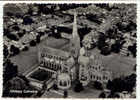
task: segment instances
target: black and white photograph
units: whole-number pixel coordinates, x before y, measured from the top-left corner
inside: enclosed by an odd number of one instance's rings
[[[128,4],[122,3],[79,3],[81,4],[73,3],[70,4],[66,3],[61,4],[37,3],[8,3],[3,6],[3,76],[3,80],[2,97],[7,98],[7,97],[12,98],[70,98],[79,98],[83,99],[88,98],[136,98],[136,90],[137,66],[136,62],[137,52],[137,4],[133,3]]]

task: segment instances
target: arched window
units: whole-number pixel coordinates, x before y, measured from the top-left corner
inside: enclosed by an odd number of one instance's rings
[[[91,74],[91,78],[92,80],[92,76]]]
[[[59,85],[62,86],[63,86],[63,84],[61,80],[60,79]]]
[[[45,56],[44,53],[41,53],[41,57],[44,57]]]
[[[103,76],[103,80],[106,80],[106,78],[107,77]]]
[[[63,86],[67,86],[67,82],[65,81],[64,80]]]
[[[94,80],[95,79],[95,75],[93,75]]]
[[[101,77],[99,77],[99,80],[101,80]]]
[[[98,76],[96,78],[98,81]]]

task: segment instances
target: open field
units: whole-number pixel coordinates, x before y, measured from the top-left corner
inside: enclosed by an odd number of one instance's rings
[[[101,92],[100,90],[93,89],[88,87],[84,87],[84,90],[78,93],[74,92],[72,89],[68,90],[68,94],[70,97],[71,99],[71,97],[74,98],[88,98],[86,97],[91,98],[98,98],[98,97]]]
[[[136,63],[136,59],[128,57],[121,56],[117,54],[112,54],[108,56],[104,56],[99,53],[99,50],[95,49],[94,49],[90,51],[92,54],[96,54],[100,56],[101,56],[103,64],[105,65],[106,69],[111,71],[113,75],[113,77],[123,76],[124,75],[128,75],[132,73],[133,71],[133,67]],[[30,69],[32,67],[38,67],[33,65],[39,64],[38,63],[37,48],[37,46],[35,47],[30,47],[30,49],[29,50],[25,52],[21,52],[20,54],[13,57],[11,57],[11,60],[20,67],[17,68],[19,68],[19,72],[23,73]],[[38,46],[42,46],[44,45],[55,48],[60,49],[67,51],[69,50],[69,44],[68,46],[69,40],[63,39],[55,39],[51,37],[50,37],[45,40],[41,41],[38,45]]]
[[[112,72],[112,76],[113,78],[121,76],[125,76],[131,74],[133,71],[134,66],[136,63],[136,58],[122,56],[118,54],[115,54],[113,53],[107,56],[104,56],[99,53],[99,50],[95,49],[94,49],[90,51],[91,53],[95,55],[95,54],[100,56],[102,60],[102,62],[105,68],[106,69]]]
[[[39,64],[38,63],[38,51],[37,46],[34,47],[30,47],[28,51],[22,52],[19,54],[15,56],[10,58],[12,61],[13,62],[17,65],[18,65],[18,69],[20,73],[23,73],[30,69],[32,67],[38,67],[33,65]],[[68,42],[68,40],[62,39],[57,39],[50,37],[45,40],[41,41],[38,45],[38,46],[42,46],[44,45],[49,46],[54,48],[58,48],[59,49],[66,45]]]

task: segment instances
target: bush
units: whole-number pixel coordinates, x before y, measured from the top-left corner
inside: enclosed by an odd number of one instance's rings
[[[66,91],[64,91],[64,98],[67,98],[68,96],[68,92]]]
[[[3,53],[5,59],[9,54],[8,47],[5,45],[4,46]]]
[[[23,24],[27,25],[31,25],[33,22],[32,18],[29,17],[31,16],[25,16],[23,19]]]
[[[102,47],[101,50],[101,54],[105,55],[109,55],[111,52],[110,48],[108,47],[110,46],[104,46],[106,47]]]
[[[7,38],[10,38],[8,39],[17,41],[19,40],[16,35],[9,33],[8,35],[7,33]]]
[[[107,88],[113,92],[120,92],[125,91],[132,92],[134,87],[136,86],[136,74],[132,74],[124,78],[116,78],[111,81],[108,81],[107,86]]]
[[[103,91],[99,96],[99,98],[106,98],[106,95]]]
[[[112,44],[111,47],[111,51],[115,53],[119,53],[121,48],[121,45],[118,43],[114,43],[116,44]]]
[[[93,49],[95,46],[95,42],[94,44],[93,38],[91,34],[87,34],[86,36],[85,34],[83,41],[82,40],[83,46],[87,49]]]
[[[102,90],[103,88],[102,83],[101,83],[97,81],[95,81],[94,84],[94,88],[99,89],[97,90]]]
[[[16,25],[12,27],[13,30],[18,31],[20,30],[19,26]]]
[[[30,46],[36,46],[36,42],[37,41],[33,40],[30,42]]]
[[[58,86],[55,84],[54,83],[53,88],[54,90],[58,90]]]
[[[58,30],[56,26],[53,26],[51,29],[52,33],[51,37],[52,36],[58,39],[61,38],[61,35]]]
[[[22,51],[26,51],[29,50],[29,47],[25,46],[22,50]]]
[[[18,33],[17,33],[19,37],[21,37],[25,34],[21,32],[20,32]]]
[[[130,46],[129,45],[128,50],[132,53],[133,57],[136,57],[136,52],[137,52],[136,48],[136,44],[136,43],[132,45],[134,46]]]
[[[80,91],[84,90],[82,83],[78,80],[75,84],[74,91],[77,92],[82,92]]]
[[[11,52],[13,56],[19,54],[20,52],[19,48],[15,47],[17,46],[11,45],[10,52]]]
[[[4,80],[3,83],[5,83],[9,80],[16,76],[17,76],[18,72],[18,66],[12,63],[11,60],[8,59],[4,62],[3,67],[4,65],[3,79]]]
[[[37,43],[40,43],[40,35],[37,35],[36,40]]]

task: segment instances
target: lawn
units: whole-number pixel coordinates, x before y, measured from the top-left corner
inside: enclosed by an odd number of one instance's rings
[[[99,90],[98,90],[88,87],[84,87],[84,90],[80,92],[78,92],[78,93],[73,91],[72,89],[68,90],[68,94],[69,98],[98,98],[99,94],[103,91]]]
[[[136,59],[134,58],[127,57],[121,56],[117,54],[112,54],[108,56],[104,56],[99,53],[99,50],[95,49],[89,51],[93,54],[95,54],[101,56],[103,64],[105,65],[105,68],[112,72],[113,77],[115,77],[131,74],[133,71],[133,67],[136,63]],[[19,72],[23,73],[27,71],[28,70],[33,67],[38,67],[33,65],[39,64],[38,63],[37,48],[37,46],[34,47],[30,47],[30,49],[28,51],[22,52],[20,54],[13,57],[11,57],[11,59],[15,64],[19,66],[19,68],[18,66]],[[45,45],[46,46],[47,46],[59,49],[66,51],[70,50],[69,49],[69,40],[63,39],[57,39],[50,37],[47,38],[39,43],[38,46],[40,46],[40,47]]]
[[[28,51],[19,52],[21,53],[17,55],[10,58],[12,62],[14,62],[17,66],[18,64],[18,69],[20,73],[23,73],[29,70],[29,69],[33,69],[33,67],[35,68],[38,66],[34,66],[38,64],[38,51],[37,46],[33,47],[30,47]],[[64,46],[69,43],[69,41],[65,39],[56,39],[52,37],[49,37],[39,43],[38,46],[45,46],[43,45],[47,46],[60,49],[64,47],[62,46]]]
[[[121,76],[126,76],[132,73],[133,71],[134,66],[136,63],[136,58],[129,57],[118,55],[120,54],[115,54],[113,53],[107,56],[104,56],[99,53],[99,50],[95,49],[94,49],[90,51],[91,53],[95,55],[95,54],[100,56],[105,68],[106,69],[112,72],[112,76],[113,78]]]

